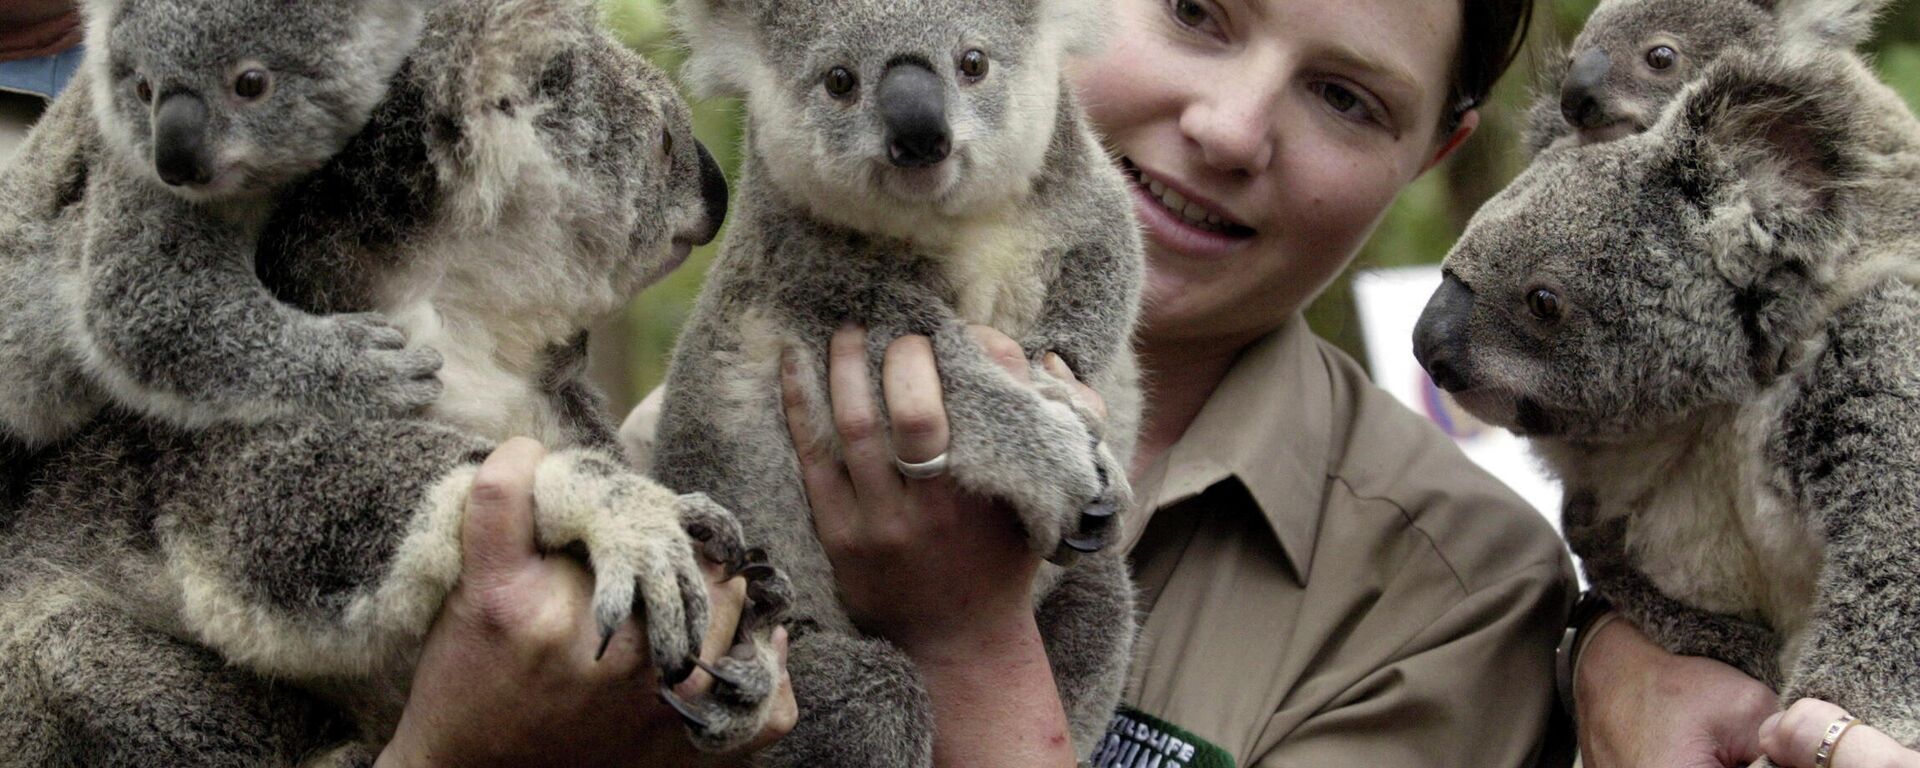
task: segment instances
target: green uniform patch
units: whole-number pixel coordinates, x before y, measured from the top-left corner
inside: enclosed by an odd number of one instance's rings
[[[1094,768],[1235,768],[1233,758],[1224,750],[1201,739],[1185,729],[1123,705],[1110,721],[1109,729],[1087,763]]]

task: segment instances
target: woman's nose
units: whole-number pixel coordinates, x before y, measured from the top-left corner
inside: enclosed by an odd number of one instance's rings
[[[1221,171],[1254,176],[1269,167],[1276,151],[1270,102],[1247,89],[1237,94],[1228,93],[1216,98],[1196,101],[1185,110],[1180,121],[1182,132],[1198,146],[1207,165]]]

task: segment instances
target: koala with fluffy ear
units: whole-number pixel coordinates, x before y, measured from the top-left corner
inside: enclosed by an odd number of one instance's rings
[[[315,410],[343,416],[405,414],[437,398],[439,357],[431,348],[405,348],[402,334],[375,315],[314,316],[272,300],[254,276],[251,256],[256,236],[283,189],[337,152],[363,125],[420,32],[423,16],[436,0],[357,0],[299,3],[240,0],[88,0],[84,87],[99,127],[100,150],[88,165],[85,224],[60,244],[19,236],[20,222],[0,220],[0,284],[20,288],[0,316],[0,430],[29,445],[43,445],[70,433],[108,402],[189,426]],[[80,259],[54,259],[49,249],[79,248]]]
[[[607,637],[632,615],[644,618],[649,659],[663,683],[689,675],[707,626],[706,584],[695,552],[748,576],[751,604],[709,697],[682,705],[698,745],[736,747],[761,729],[777,680],[770,637],[788,596],[784,578],[749,551],[733,515],[699,494],[679,495],[634,473],[611,445],[611,430],[577,377],[579,332],[715,235],[725,211],[725,180],[691,132],[690,113],[664,75],[599,29],[590,0],[461,0],[440,5],[364,131],[290,191],[259,241],[262,285],[307,312],[378,311],[449,351],[447,389],[430,420],[298,416],[193,429],[111,408],[73,437],[0,467],[18,500],[0,515],[0,744],[0,765],[365,765],[394,726],[421,642],[461,569],[461,520],[477,465],[500,438],[532,433],[554,446],[534,478],[534,527],[543,550],[584,556],[596,576],[591,608]],[[41,225],[54,233],[82,225],[87,186],[61,174],[84,174],[100,141],[90,112],[59,101],[25,148],[22,169],[49,185],[22,197],[53,206]]]
[[[1598,144],[1552,147],[1478,214],[1444,264],[1445,279],[1416,326],[1415,353],[1435,381],[1472,413],[1526,436],[1566,487],[1565,532],[1594,586],[1655,640],[1676,653],[1716,657],[1778,688],[1786,702],[1808,695],[1836,702],[1910,747],[1920,739],[1920,552],[1910,544],[1920,518],[1920,271],[1920,137],[1888,132],[1879,83],[1857,57],[1837,52],[1773,52],[1723,55],[1644,133]]]
[[[745,97],[745,154],[734,223],[673,357],[652,468],[656,479],[681,491],[700,491],[741,512],[744,526],[794,578],[798,623],[789,660],[802,715],[797,729],[762,758],[765,765],[929,766],[933,733],[928,701],[910,659],[895,646],[861,633],[838,603],[829,564],[815,535],[783,413],[779,381],[784,353],[800,369],[820,433],[796,437],[838,449],[825,389],[828,338],[845,323],[865,326],[874,373],[889,342],[914,333],[931,338],[952,433],[944,469],[963,491],[1005,500],[1019,516],[1033,549],[1068,567],[1049,568],[1035,589],[1036,607],[1080,752],[1086,754],[1117,703],[1133,633],[1130,586],[1120,557],[1103,549],[1130,497],[1124,463],[1137,415],[1130,345],[1143,259],[1125,178],[1102,150],[1061,75],[1064,56],[1095,41],[1100,4],[1082,0],[683,0],[676,11],[692,50],[687,69],[698,88]],[[964,331],[966,323],[987,323],[1020,341],[1041,386],[1023,384],[994,364]],[[1039,363],[1051,351],[1107,396],[1117,415],[1105,426],[1084,412]]]
[[[1565,55],[1550,60],[1543,79],[1547,86],[1529,109],[1525,143],[1533,153],[1559,140],[1581,143],[1604,141],[1645,130],[1657,119],[1667,103],[1723,52],[1800,45],[1851,52],[1871,36],[1875,20],[1888,0],[1605,0],[1596,7]]]

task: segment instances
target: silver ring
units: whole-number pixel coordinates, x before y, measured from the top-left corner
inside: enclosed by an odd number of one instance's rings
[[[939,477],[947,473],[949,466],[949,453],[943,452],[928,460],[919,463],[907,462],[895,455],[894,460],[896,468],[903,477],[910,479],[921,480]]]

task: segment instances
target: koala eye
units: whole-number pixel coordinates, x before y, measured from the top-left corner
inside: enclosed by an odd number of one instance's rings
[[[853,92],[858,83],[856,75],[847,68],[837,66],[829,70],[824,80],[824,85],[829,94],[837,98],[846,98]]]
[[[1526,301],[1530,313],[1537,319],[1544,321],[1552,321],[1560,318],[1563,311],[1561,301],[1555,292],[1546,288],[1537,288],[1528,293]]]
[[[1677,53],[1671,46],[1662,45],[1651,48],[1647,51],[1645,58],[1647,65],[1655,70],[1665,70],[1671,68],[1677,61]]]
[[[153,97],[153,92],[150,83],[146,79],[142,79],[137,82],[135,90],[136,96],[141,103],[146,104],[151,104]]]
[[[988,73],[988,58],[986,54],[978,49],[966,51],[961,57],[959,64],[959,71],[971,81],[979,81]]]
[[[247,101],[253,101],[262,98],[267,92],[271,85],[271,77],[267,71],[259,69],[248,69],[237,76],[233,85],[233,91],[236,96]]]

